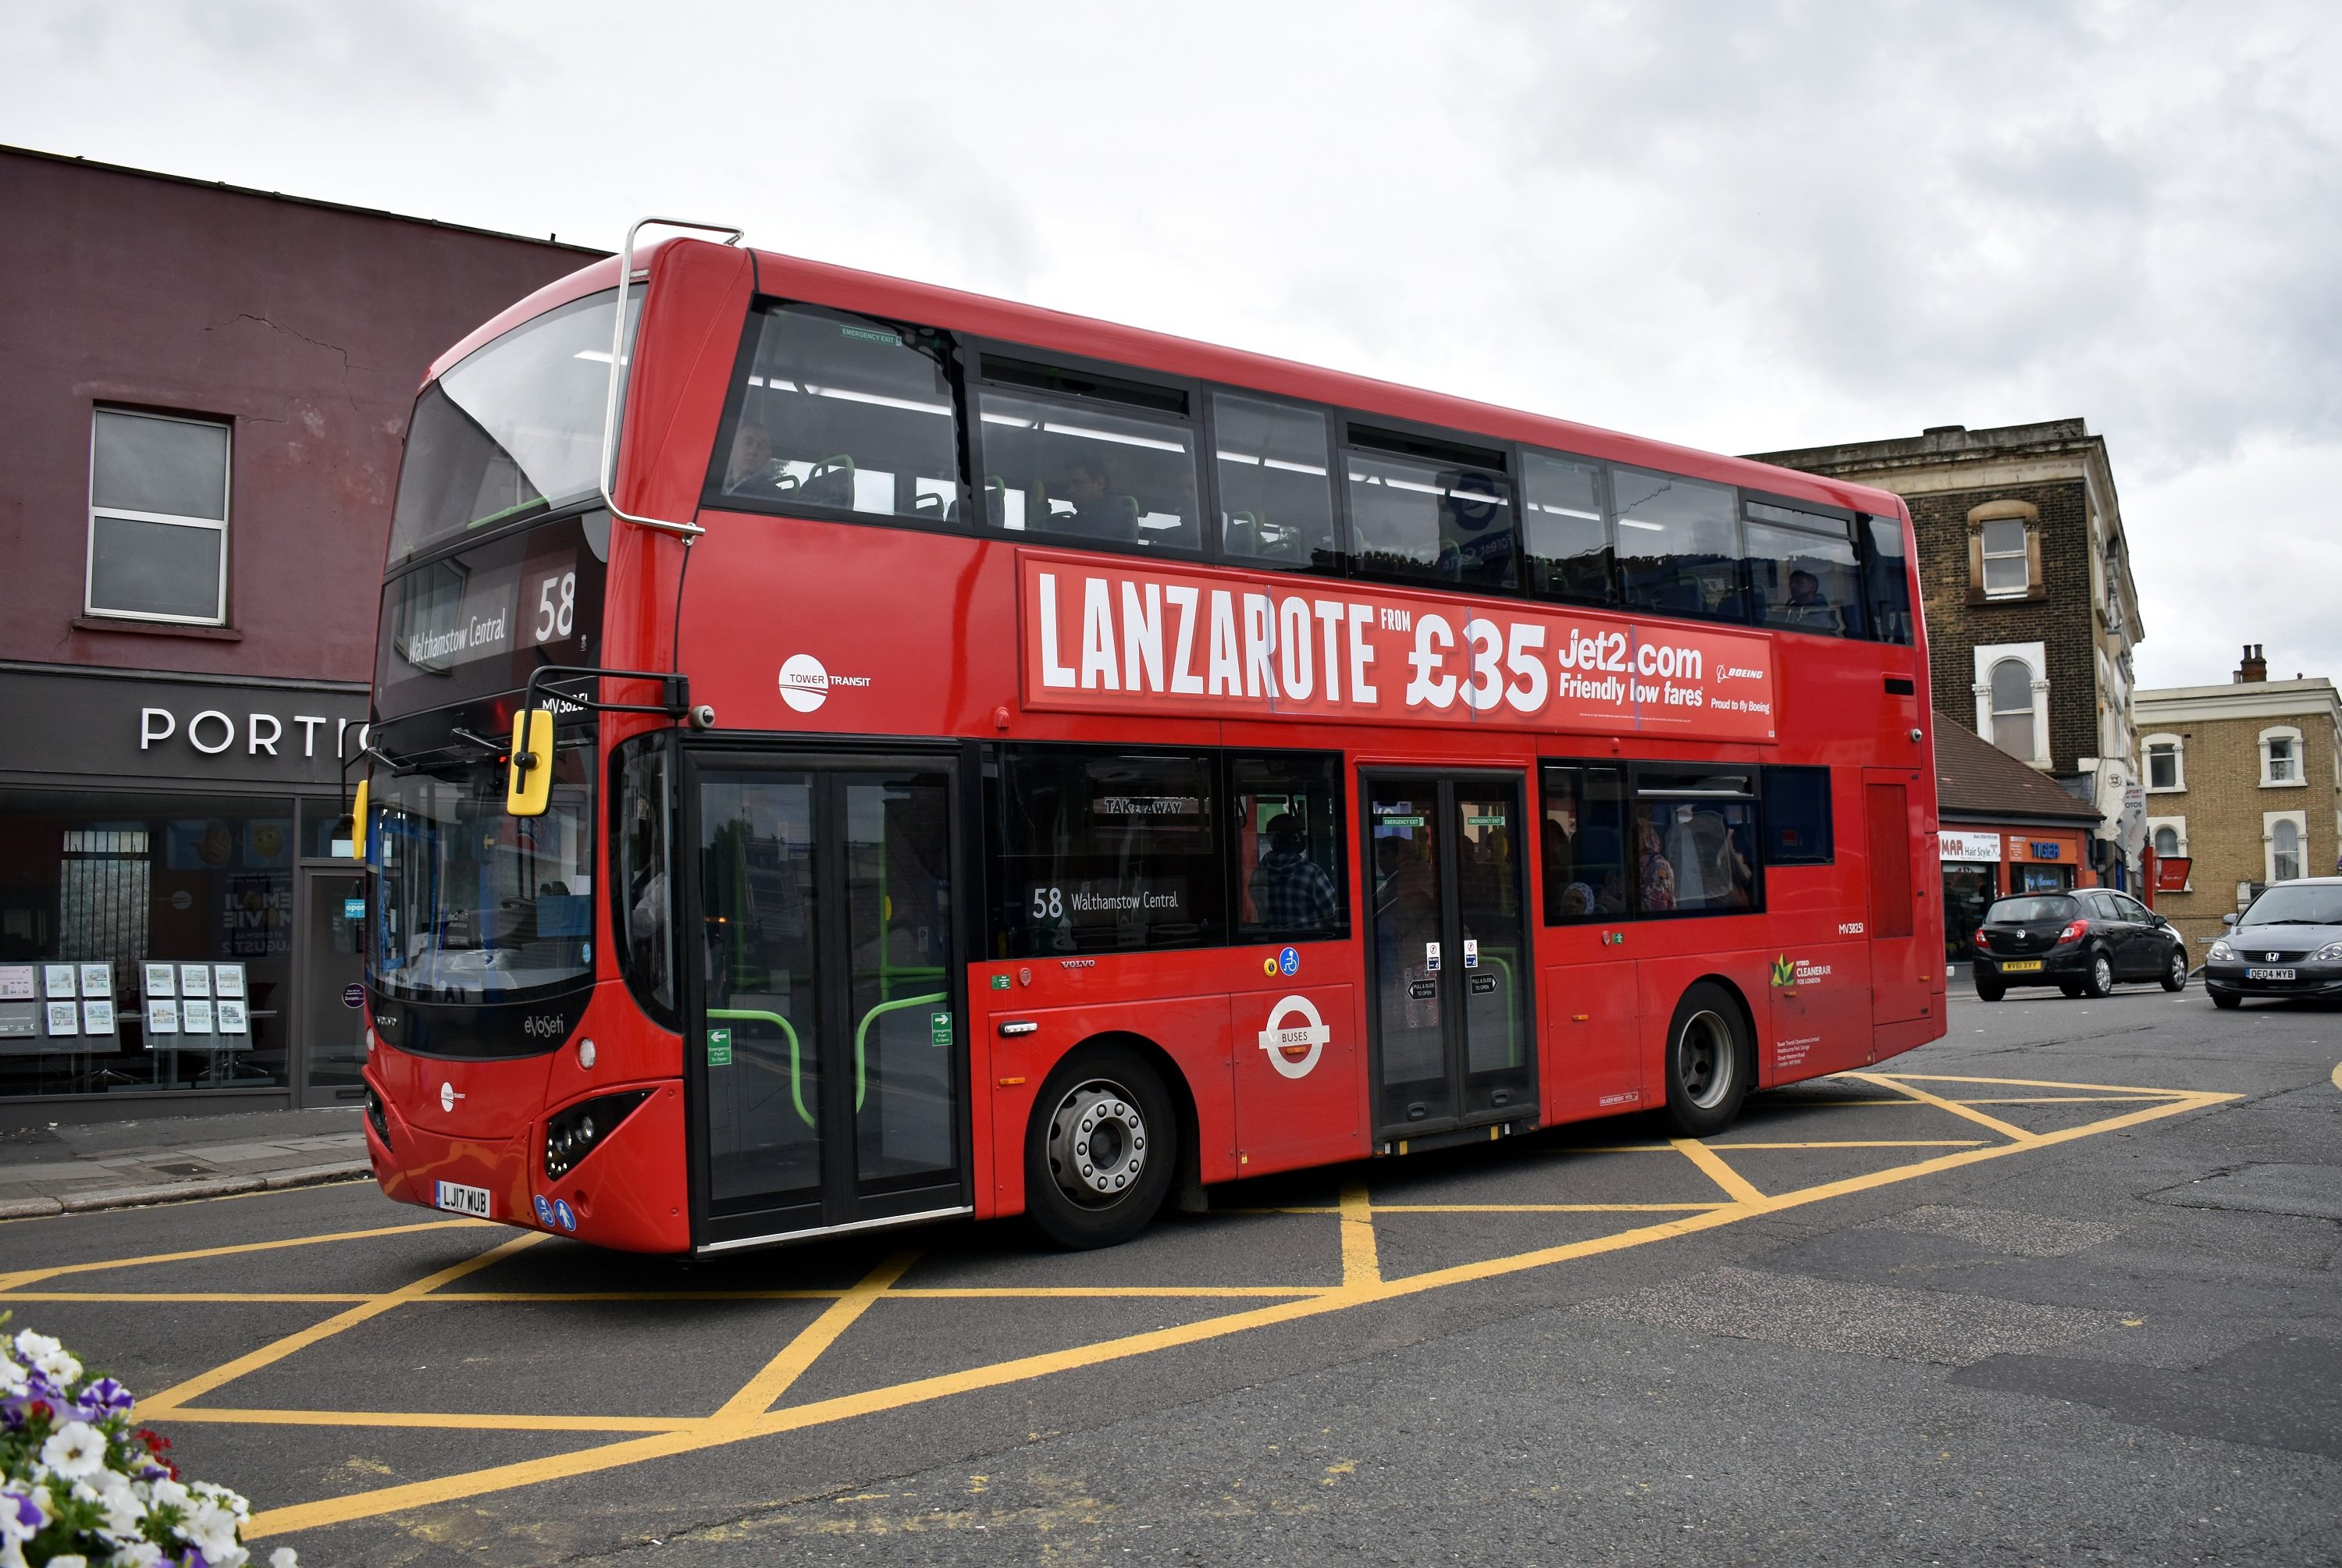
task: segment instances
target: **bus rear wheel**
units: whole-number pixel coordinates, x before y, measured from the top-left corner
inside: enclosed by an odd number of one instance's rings
[[[1701,982],[1687,989],[1671,1021],[1666,1061],[1667,1115],[1678,1134],[1704,1138],[1731,1125],[1754,1082],[1755,1051],[1746,1023],[1732,995],[1714,982]]]
[[[1083,1250],[1116,1245],[1136,1236],[1156,1215],[1170,1187],[1178,1160],[1178,1124],[1170,1097],[1157,1072],[1141,1054],[1126,1045],[1102,1042],[1076,1050],[1050,1074],[1034,1104],[1026,1146],[1026,1198],[1028,1219],[1044,1236],[1062,1248]]]

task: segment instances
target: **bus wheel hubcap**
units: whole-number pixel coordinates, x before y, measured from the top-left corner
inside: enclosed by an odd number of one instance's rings
[[[1702,1011],[1687,1020],[1681,1034],[1678,1055],[1681,1087],[1692,1104],[1703,1110],[1712,1109],[1724,1101],[1731,1086],[1735,1054],[1731,1032],[1725,1021],[1713,1012]]]
[[[1078,1202],[1092,1205],[1118,1198],[1137,1184],[1146,1164],[1147,1134],[1145,1121],[1133,1097],[1120,1085],[1108,1081],[1095,1081],[1077,1085],[1061,1102],[1051,1120],[1048,1142],[1050,1169],[1060,1189]]]

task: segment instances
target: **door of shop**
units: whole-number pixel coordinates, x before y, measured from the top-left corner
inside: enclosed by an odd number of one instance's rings
[[[1522,783],[1518,775],[1369,772],[1361,776],[1362,838],[1372,901],[1376,1124],[1379,1141],[1414,1140],[1449,1130],[1534,1118],[1536,1104],[1522,836]]]
[[[684,936],[694,1025],[688,1032],[696,1245],[704,1252],[795,1234],[965,1210],[965,1052],[959,1029],[960,913],[953,894],[955,769],[950,756],[836,758],[709,750],[690,753],[686,792],[692,883],[681,907],[697,910],[696,934]]]
[[[311,1106],[347,1104],[364,1097],[361,1074],[366,1056],[366,1014],[358,987],[363,977],[362,939],[365,927],[365,878],[352,869],[309,869],[302,872],[303,931],[295,1077],[296,1104]]]

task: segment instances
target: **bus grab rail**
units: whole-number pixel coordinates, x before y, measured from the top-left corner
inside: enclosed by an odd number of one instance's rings
[[[790,1054],[790,1089],[796,1114],[807,1127],[816,1127],[816,1120],[806,1105],[802,1093],[800,1047],[796,1031],[785,1017],[771,1012],[756,1010],[707,1009],[706,1015],[709,1018],[735,1021],[766,1022],[778,1026],[787,1038]]]
[[[617,416],[626,347],[626,304],[633,279],[633,257],[637,235],[644,227],[656,226],[724,235],[726,245],[736,245],[745,239],[745,231],[737,227],[647,215],[629,226],[622,252],[616,315],[598,475],[601,498],[613,518],[692,539],[706,532],[701,525],[632,514],[620,508],[614,498]]]
[[[918,1005],[931,1005],[949,1000],[946,992],[903,998],[879,1004],[866,1013],[857,1026],[855,1038],[856,1099],[855,1103],[857,1113],[863,1108],[866,1094],[866,1048],[867,1033],[872,1023],[881,1014]]]

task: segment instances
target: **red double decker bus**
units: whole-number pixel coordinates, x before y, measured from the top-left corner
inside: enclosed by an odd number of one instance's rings
[[[370,1154],[391,1196],[635,1250],[699,1253],[947,1216],[1026,1215],[1061,1244],[1109,1244],[1217,1183],[1648,1110],[1693,1136],[1721,1130],[1752,1092],[1881,1060],[1944,1033],[1927,668],[1907,511],[1891,494],[1450,397],[699,238],[670,238],[638,259],[628,250],[515,305],[440,360],[414,411],[389,548],[366,770]]]

